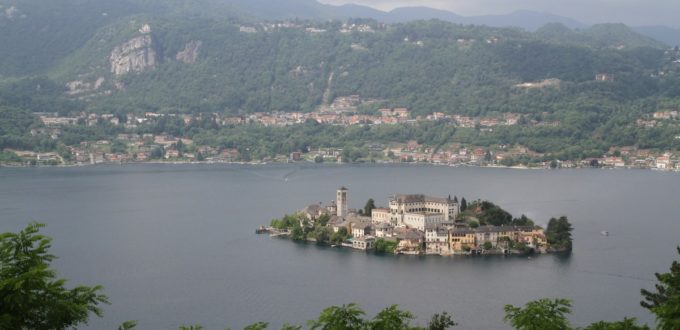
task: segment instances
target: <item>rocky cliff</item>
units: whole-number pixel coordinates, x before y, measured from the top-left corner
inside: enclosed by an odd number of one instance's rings
[[[186,44],[184,49],[176,54],[176,60],[181,61],[185,63],[190,64],[195,62],[198,56],[200,48],[202,44],[202,41],[194,41],[192,40]]]
[[[134,38],[114,48],[110,55],[111,71],[114,75],[118,76],[133,72],[142,72],[155,66],[157,62],[157,54],[153,46],[153,40],[150,34],[146,34]]]

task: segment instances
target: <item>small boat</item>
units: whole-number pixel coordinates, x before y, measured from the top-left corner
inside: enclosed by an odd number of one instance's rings
[[[609,236],[609,232],[607,231],[602,231],[601,234],[603,236]]]

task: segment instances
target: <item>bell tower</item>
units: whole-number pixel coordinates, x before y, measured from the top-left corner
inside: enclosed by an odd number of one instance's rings
[[[344,187],[342,187],[337,190],[337,194],[336,201],[337,211],[336,215],[339,217],[346,217],[348,213],[347,193],[348,189]]]

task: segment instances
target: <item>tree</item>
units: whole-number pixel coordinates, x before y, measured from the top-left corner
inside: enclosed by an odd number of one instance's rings
[[[245,327],[244,326],[244,330],[263,330],[267,328],[268,327],[268,323],[264,322],[259,322],[252,324]]]
[[[335,244],[341,244],[344,240],[348,238],[349,234],[347,228],[345,227],[340,227],[337,232],[333,233],[331,237],[331,242]]]
[[[118,328],[118,330],[130,330],[135,329],[138,323],[137,321],[124,321]]]
[[[559,250],[571,251],[572,247],[572,241],[571,232],[573,229],[566,216],[563,216],[558,219],[552,218],[549,221],[546,231],[546,236],[548,243],[552,247]]]
[[[159,159],[163,157],[163,151],[161,147],[156,147],[152,149],[152,150],[149,157],[152,159]]]
[[[325,227],[330,220],[330,215],[326,213],[323,214],[318,217],[317,222],[319,226],[323,226]]]
[[[314,236],[316,239],[318,243],[325,243],[329,242],[331,237],[330,231],[329,227],[319,226],[314,229]]]
[[[56,273],[49,265],[56,257],[48,253],[50,246],[51,238],[38,234],[44,224],[32,223],[18,233],[8,233],[0,234],[0,298],[0,329],[65,329],[74,327],[80,324],[86,324],[91,313],[101,317],[102,313],[100,304],[108,304],[107,296],[101,294],[102,286],[78,286],[70,290],[64,287],[66,280],[57,278]]]
[[[467,210],[467,202],[465,198],[462,198],[461,201],[460,207],[460,211],[463,212]]]
[[[371,198],[369,198],[364,207],[364,215],[369,217],[372,215],[372,211],[375,207],[375,203],[373,199]]]
[[[645,308],[649,310],[656,315],[659,330],[663,330],[680,329],[680,262],[674,260],[668,273],[655,273],[658,282],[655,286],[656,292],[641,289],[641,293],[644,299],[640,304]],[[680,255],[680,245],[677,249]]]
[[[570,325],[565,316],[571,313],[571,301],[564,299],[541,299],[536,301],[532,301],[526,304],[523,308],[510,305],[506,305],[504,309],[506,314],[504,320],[512,325],[516,330],[566,330],[571,329]]]
[[[494,247],[493,246],[492,242],[488,241],[485,241],[483,244],[483,249],[486,250],[490,250]]]
[[[309,327],[313,330],[319,329],[324,330],[348,330],[363,329],[367,322],[361,318],[366,313],[359,308],[356,304],[352,303],[347,305],[329,307],[323,310],[318,319],[316,320],[309,321]]]
[[[295,225],[291,231],[291,237],[292,239],[297,241],[301,241],[306,239],[306,236],[304,231],[302,227],[298,224],[296,225]]]
[[[602,321],[594,323],[583,329],[585,330],[649,330],[649,327],[645,325],[637,325],[635,318],[624,318],[624,321],[612,322],[608,322]]]
[[[377,253],[393,253],[397,245],[397,243],[396,242],[388,241],[383,238],[378,238],[380,239],[377,239],[374,246]]]
[[[388,329],[399,330],[403,329],[405,330],[410,329],[409,322],[415,317],[409,312],[400,310],[397,305],[391,305],[378,313],[369,323],[368,329],[373,330],[379,330]]]
[[[431,319],[428,324],[428,330],[445,330],[458,325],[453,319],[446,311],[442,313],[433,315]]]

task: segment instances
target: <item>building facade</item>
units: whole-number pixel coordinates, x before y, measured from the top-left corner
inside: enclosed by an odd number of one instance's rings
[[[346,217],[348,214],[348,208],[347,193],[348,189],[344,187],[342,187],[337,190],[336,202],[337,212],[337,216],[340,217]]]

